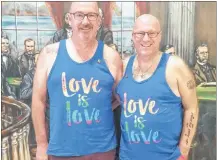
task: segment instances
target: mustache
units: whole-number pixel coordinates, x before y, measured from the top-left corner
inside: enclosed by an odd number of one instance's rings
[[[88,25],[83,25],[78,28],[80,29],[91,29],[93,26],[90,24],[86,24]]]

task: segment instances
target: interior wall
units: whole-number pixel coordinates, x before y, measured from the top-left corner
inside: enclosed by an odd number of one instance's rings
[[[70,8],[71,4],[71,2],[69,0],[68,2],[64,2],[64,12],[68,12]]]
[[[195,45],[197,46],[204,42],[205,43],[207,43],[209,48],[209,61],[212,65],[216,66],[216,2],[196,2],[196,8],[195,27]]]
[[[161,48],[164,44],[165,46],[166,38],[166,34],[165,36],[167,25],[167,6],[168,2],[150,2],[149,7],[149,13],[158,18],[161,26],[162,31],[162,35]]]

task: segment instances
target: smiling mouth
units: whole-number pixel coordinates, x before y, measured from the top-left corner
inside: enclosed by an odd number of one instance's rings
[[[92,29],[90,28],[82,28],[80,29],[86,31]]]
[[[146,45],[143,45],[141,44],[142,47],[149,47],[153,44]]]

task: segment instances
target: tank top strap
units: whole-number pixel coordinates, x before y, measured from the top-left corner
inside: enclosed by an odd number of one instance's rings
[[[104,44],[103,41],[99,40],[98,43],[98,44],[95,54],[94,59],[96,60],[100,59],[100,61],[103,57]]]
[[[159,71],[154,75],[157,76],[163,77],[162,81],[163,80],[166,81],[166,68],[168,60],[171,55],[166,53],[163,53],[160,61],[158,66],[156,70]]]
[[[163,53],[162,56],[159,66],[160,67],[166,67],[167,63],[168,60],[171,55],[166,53]]]
[[[59,45],[58,54],[60,55],[66,52],[67,51],[66,48],[66,39],[61,40],[59,41]]]
[[[132,55],[134,56],[131,56],[127,64],[125,72],[124,77],[130,77],[128,78],[132,77],[132,69],[134,60],[136,55]]]

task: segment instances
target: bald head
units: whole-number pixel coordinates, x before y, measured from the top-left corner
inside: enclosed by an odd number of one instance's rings
[[[151,27],[157,31],[160,31],[161,29],[159,21],[155,16],[148,14],[144,14],[142,15],[137,18],[133,29],[136,30],[136,29],[141,27],[142,26],[144,27],[148,25],[153,26]]]
[[[143,14],[137,18],[133,29],[133,40],[134,46],[136,50],[137,54],[144,55],[150,55],[158,53],[161,39],[161,31],[160,24],[158,19],[152,15],[148,14]]]
[[[74,1],[71,3],[70,12],[76,12],[78,8],[79,9],[81,7],[86,8],[90,8],[91,7],[94,11],[98,13],[99,7],[98,8],[98,3],[96,2],[76,2]]]

